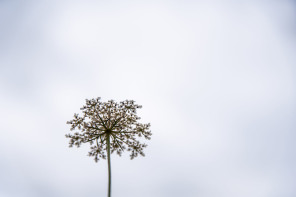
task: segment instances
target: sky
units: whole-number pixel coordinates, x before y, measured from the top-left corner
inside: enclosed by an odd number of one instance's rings
[[[145,151],[146,156],[130,160],[127,153],[120,157],[112,154],[112,195],[123,197],[271,197],[294,197],[296,193],[296,146],[295,142],[296,94],[296,3],[291,0],[260,0],[240,1],[198,0],[105,1],[100,0],[72,1],[0,0],[0,155],[0,197],[83,197],[107,196],[107,160],[102,160],[97,163],[87,156],[89,145],[70,149],[65,134],[70,132],[67,121],[72,119],[74,112],[78,114],[86,99],[101,97],[104,102],[113,99],[118,102],[130,98],[144,107],[137,112],[143,123],[151,123],[152,138]]]

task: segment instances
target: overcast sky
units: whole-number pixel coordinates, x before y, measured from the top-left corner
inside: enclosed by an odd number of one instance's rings
[[[293,0],[220,1],[216,0],[184,1],[161,0],[143,1],[104,1],[98,0],[76,1],[17,1],[1,0],[0,6],[0,197],[90,197],[107,196],[107,161],[103,160],[96,163],[87,154],[90,145],[70,149],[65,134],[70,132],[66,121],[72,119],[74,113],[78,113],[87,98],[101,97],[103,101],[132,99],[144,107],[138,113],[142,118],[143,123],[151,122],[152,140],[147,142],[146,156],[130,160],[127,153],[122,156],[112,155],[112,196],[117,197],[296,197],[295,183],[296,179],[296,101],[296,4]]]

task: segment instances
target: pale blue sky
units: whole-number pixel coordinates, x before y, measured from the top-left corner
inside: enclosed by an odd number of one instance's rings
[[[127,153],[122,156],[112,155],[113,196],[128,197],[251,197],[295,197],[296,168],[295,121],[296,112],[295,99],[296,82],[295,1],[217,1],[103,1],[2,1],[0,3],[0,133],[0,197],[86,197],[107,196],[107,164],[106,160],[95,163],[92,158],[87,157],[88,145],[79,148],[68,149],[68,140],[63,136],[70,131],[66,124],[84,103],[85,98],[102,97],[102,101],[132,99],[144,106],[139,112],[143,122],[151,122],[153,135],[145,152],[146,156],[130,161]]]

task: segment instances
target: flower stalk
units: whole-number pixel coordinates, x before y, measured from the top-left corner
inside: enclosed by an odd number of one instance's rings
[[[110,156],[111,158],[110,151],[110,134],[108,134],[107,137],[107,151],[108,167],[108,197],[111,197],[111,160]]]

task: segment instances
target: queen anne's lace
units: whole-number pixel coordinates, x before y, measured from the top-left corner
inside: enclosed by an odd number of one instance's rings
[[[136,137],[143,137],[149,140],[151,139],[150,123],[144,124],[138,122],[139,118],[135,111],[143,106],[138,105],[132,100],[127,100],[117,103],[112,100],[105,102],[101,102],[100,97],[90,100],[86,99],[86,105],[81,108],[82,112],[82,117],[78,114],[74,114],[74,119],[66,123],[71,125],[70,131],[79,130],[76,132],[65,135],[70,138],[69,147],[77,146],[78,147],[83,143],[90,143],[90,149],[89,156],[93,156],[96,162],[101,158],[106,159],[106,149],[107,151],[106,142],[107,136],[110,136],[110,147],[111,153],[116,152],[120,157],[124,149],[131,152],[130,156],[132,160],[139,155],[145,156],[143,150],[147,145],[137,140]]]

